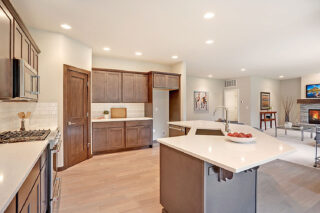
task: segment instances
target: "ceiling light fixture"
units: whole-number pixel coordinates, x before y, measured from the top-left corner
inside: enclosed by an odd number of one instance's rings
[[[143,54],[140,52],[135,52],[135,55],[140,56]]]
[[[104,47],[103,50],[108,51],[110,51],[112,49],[108,47]]]
[[[215,42],[212,40],[208,40],[204,43],[209,44],[211,44]]]
[[[241,71],[244,72],[247,70],[245,68],[241,68]]]
[[[176,55],[174,55],[170,58],[174,59],[178,59],[178,56]]]
[[[209,74],[208,77],[211,78],[214,76],[211,74]]]
[[[284,76],[282,75],[280,75],[279,78],[284,78]]]
[[[206,12],[208,13],[205,13],[203,17],[205,18],[203,19],[212,19],[215,15],[215,14],[211,12]]]
[[[72,28],[70,25],[66,24],[61,24],[60,26],[64,29],[68,30]]]

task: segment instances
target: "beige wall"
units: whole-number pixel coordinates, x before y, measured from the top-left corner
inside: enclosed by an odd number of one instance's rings
[[[175,73],[181,74],[181,112],[181,120],[186,120],[187,118],[187,70],[186,63],[184,62],[180,62],[172,66],[172,72]]]
[[[279,114],[280,106],[281,108],[280,87],[280,82],[281,81],[272,79],[259,77],[251,77],[251,110],[250,108],[251,114],[251,126],[256,127],[260,127],[260,120],[259,116],[260,108],[260,92],[270,92],[271,98],[271,103],[272,111],[277,111]]]
[[[38,45],[41,51],[39,58],[39,73],[41,77],[40,91],[39,102],[54,102],[58,104],[58,126],[61,131],[63,131],[63,64],[66,64],[80,68],[85,69],[90,71],[92,66],[92,49],[79,42],[61,34],[31,28],[30,32],[35,41]],[[63,149],[59,157],[61,163],[63,158]],[[63,166],[62,164],[58,166]]]
[[[239,89],[239,113],[238,118],[239,116],[239,122],[242,123],[249,125],[251,124],[251,112],[250,114],[251,106],[251,78],[249,77],[245,77],[236,79],[237,81],[237,87],[235,87]]]
[[[187,90],[187,95],[186,93],[187,99],[187,120],[215,120],[222,117],[223,113],[222,114],[222,110],[217,112],[215,116],[213,116],[213,112],[214,112],[216,106],[222,106],[223,104],[223,98],[224,80],[210,79],[206,78],[202,78],[190,76],[187,76],[187,82],[186,80]],[[194,91],[206,91],[208,92],[209,110],[208,112],[195,112],[194,109]]]

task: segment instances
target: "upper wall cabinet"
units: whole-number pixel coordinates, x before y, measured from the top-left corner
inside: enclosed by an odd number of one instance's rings
[[[106,103],[116,103],[121,102],[122,98],[122,92],[121,77],[121,73],[115,72],[106,72],[106,92],[105,90],[106,98]]]
[[[13,18],[1,0],[0,3],[0,98],[4,98],[11,97],[12,95],[12,77],[10,73],[10,69],[12,57],[12,34]]]
[[[122,88],[123,95],[122,95],[124,104],[125,103],[144,103],[148,102],[148,75],[144,74],[128,73],[123,73],[123,90]]]
[[[113,72],[97,71],[93,71],[92,76],[92,102],[95,103],[117,103],[121,102],[122,99],[121,94],[122,96],[121,77],[121,73]]]
[[[167,89],[172,90],[176,90],[180,88],[180,76],[178,75],[172,74],[168,74],[154,73],[153,76],[153,87],[156,88]]]
[[[120,71],[119,72],[113,71],[99,71],[93,70],[92,75],[92,103],[117,103],[121,102],[126,103],[144,103],[148,102],[148,75],[146,74],[133,73]]]
[[[40,51],[38,47],[34,41],[25,25],[16,11],[12,5],[9,0],[0,0],[0,100],[13,98],[13,87],[12,64],[12,58],[20,59],[24,59],[26,63],[30,65],[38,71],[38,55]]]

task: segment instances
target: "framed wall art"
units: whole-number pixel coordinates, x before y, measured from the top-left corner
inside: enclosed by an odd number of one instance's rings
[[[194,91],[194,111],[200,111],[205,112],[209,111],[208,100],[208,92],[204,91]]]

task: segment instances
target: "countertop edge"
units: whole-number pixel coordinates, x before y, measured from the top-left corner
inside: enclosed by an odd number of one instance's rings
[[[207,158],[191,152],[175,146],[169,143],[162,141],[161,140],[161,139],[156,140],[161,144],[165,145],[169,147],[182,152],[191,156],[209,163],[227,170],[234,173],[239,173],[244,171],[250,169],[260,166],[264,164],[272,161],[278,159],[278,158],[291,153],[295,151],[295,150],[290,151],[279,155],[273,156],[269,158],[259,161],[258,161],[255,163],[250,164],[250,165],[239,168],[233,168],[224,164],[217,162]]]
[[[147,117],[142,117],[140,118],[118,118],[102,119],[91,119],[91,122],[94,123],[112,122],[123,121],[136,121],[149,120],[153,120],[153,118]]]
[[[36,164],[39,159],[40,159],[41,155],[52,139],[53,138],[48,138],[48,139],[41,141],[38,142],[44,142],[43,147],[39,153],[38,154],[33,163],[30,165],[25,174],[19,182],[15,189],[8,198],[6,202],[0,207],[0,212],[4,212],[10,204],[13,198],[14,198],[25,181],[33,168]],[[34,143],[33,141],[32,143]]]

